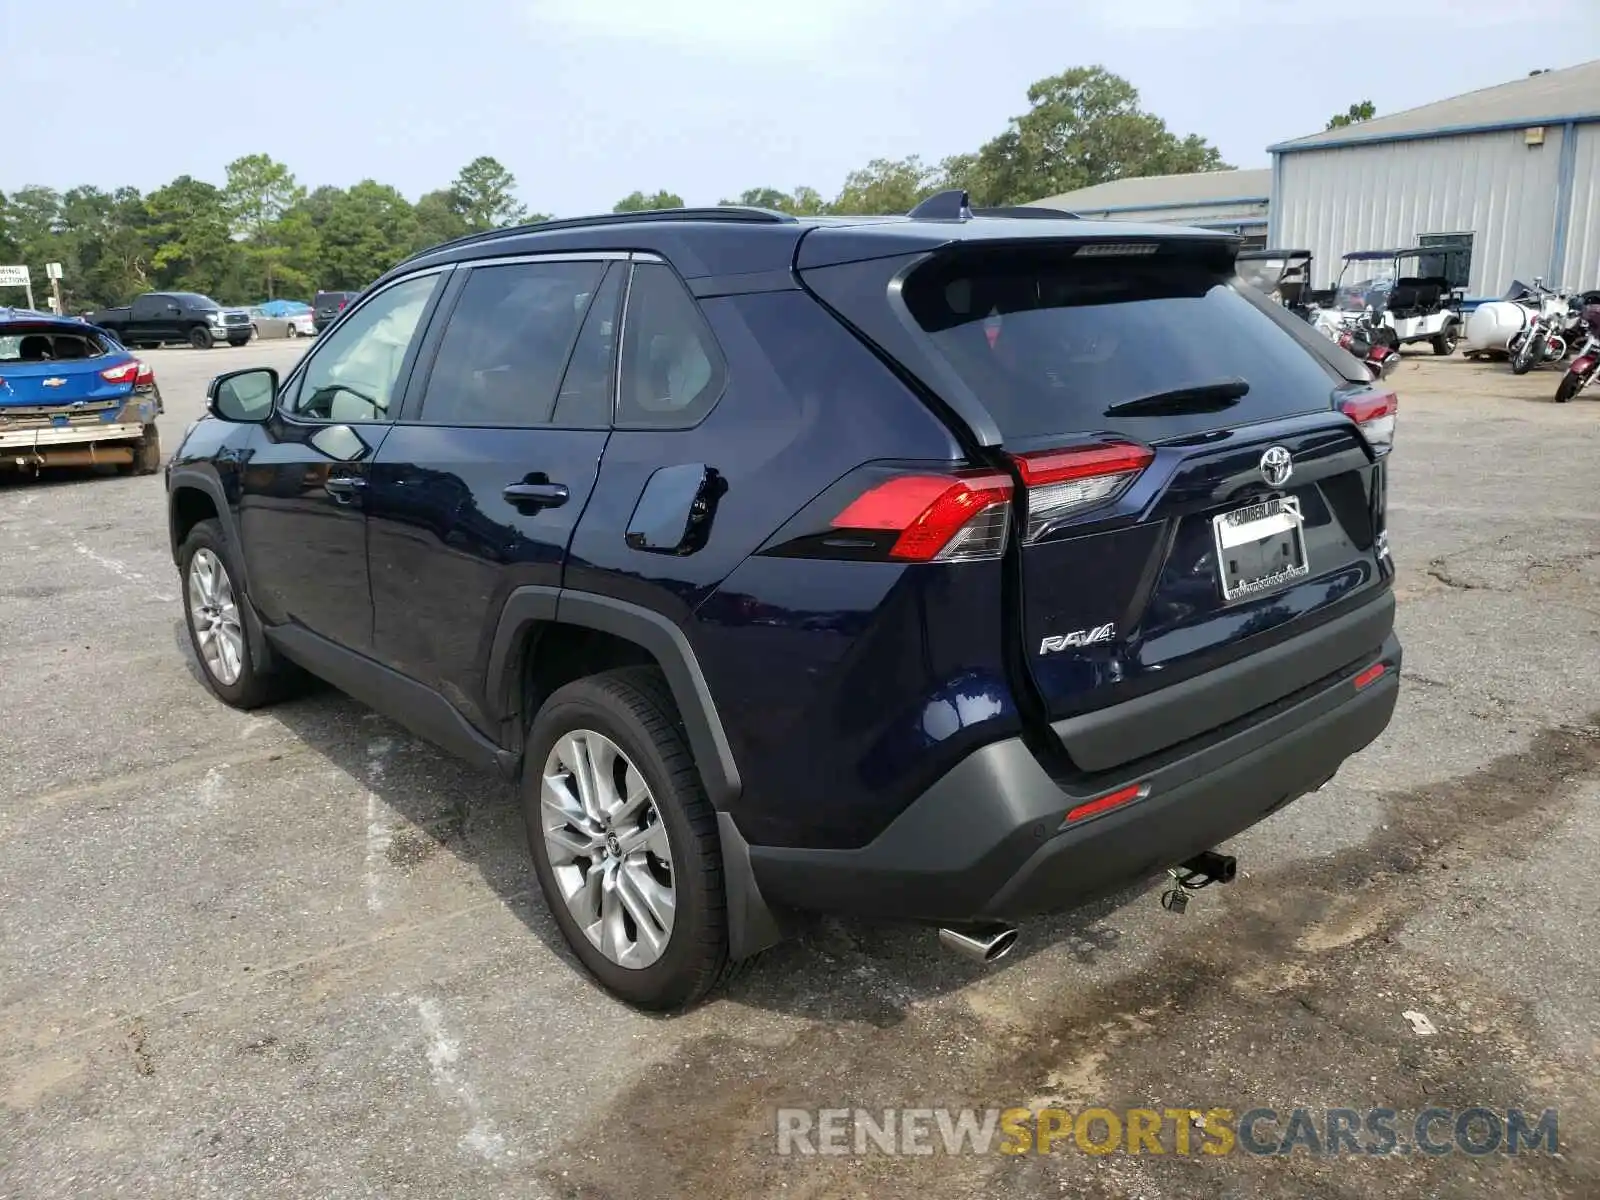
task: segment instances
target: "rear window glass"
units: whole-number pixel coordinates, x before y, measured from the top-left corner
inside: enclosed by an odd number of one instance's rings
[[[0,326],[0,362],[29,362],[66,361],[98,357],[108,352],[108,346],[102,339],[89,332],[62,331],[52,328],[32,329],[14,326]]]
[[[1230,263],[1220,259],[1176,256],[1074,258],[1073,249],[1000,251],[946,256],[923,267],[909,278],[903,294],[911,314],[964,383],[986,405],[1007,440],[1109,430],[1146,438],[1161,438],[1331,407],[1332,390],[1346,381],[1327,361],[1262,307],[1272,302],[1244,294]],[[1249,389],[1231,405],[1208,412],[1115,414],[1108,409],[1172,391],[1241,380]]]

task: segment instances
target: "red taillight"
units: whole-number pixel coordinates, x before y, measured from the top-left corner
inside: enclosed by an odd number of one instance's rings
[[[348,301],[341,299],[338,304],[338,311],[343,311],[347,305]]]
[[[892,478],[859,496],[832,521],[833,528],[899,532],[889,552],[889,558],[912,562],[959,561],[998,557],[1003,550],[1009,519],[1011,481],[993,472],[961,475],[909,475]]]
[[[1384,663],[1380,662],[1372,665],[1356,675],[1353,682],[1356,689],[1363,689],[1381,678],[1386,672],[1386,667]]]
[[[154,383],[153,369],[141,360],[130,361],[101,371],[100,375],[106,382],[117,384],[132,383],[136,389],[152,387]]]
[[[1397,421],[1398,397],[1394,392],[1369,392],[1343,400],[1340,408],[1357,426],[1376,453],[1385,454],[1392,448]]]
[[[1149,792],[1149,784],[1134,784],[1076,806],[1067,812],[1063,825],[1084,819],[1144,798]]]
[[[1000,558],[1009,528],[1013,486],[1010,477],[994,472],[973,471],[944,474],[911,474],[892,477],[858,496],[831,523],[833,529],[898,532],[888,557],[905,561],[968,561]],[[1027,489],[1030,540],[1048,525],[1074,513],[1100,505],[1120,494],[1155,457],[1149,448],[1128,443],[1107,443],[1092,446],[1018,454],[1012,460]]]
[[[1154,459],[1154,452],[1145,446],[1129,443],[1107,443],[1092,446],[1027,453],[1013,458],[1028,490],[1028,521],[1027,540],[1032,541],[1053,524],[1065,518],[1106,503],[1122,494]]]

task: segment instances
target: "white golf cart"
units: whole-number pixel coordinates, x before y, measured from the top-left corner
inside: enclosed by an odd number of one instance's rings
[[[1317,314],[1322,322],[1353,323],[1370,310],[1378,324],[1392,331],[1397,346],[1422,342],[1430,343],[1436,356],[1452,355],[1464,327],[1460,307],[1465,289],[1453,287],[1444,275],[1417,275],[1425,260],[1437,263],[1444,251],[1428,248],[1355,251],[1343,256],[1343,267],[1333,293],[1331,308]]]

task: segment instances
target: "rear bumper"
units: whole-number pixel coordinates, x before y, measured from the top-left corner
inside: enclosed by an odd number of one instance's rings
[[[0,457],[9,457],[37,449],[109,441],[138,440],[143,434],[143,425],[139,423],[120,422],[61,427],[51,426],[0,432]]]
[[[1030,750],[1018,739],[996,742],[973,753],[923,794],[870,844],[855,850],[814,850],[753,846],[748,851],[753,878],[766,905],[945,924],[1016,919],[1075,907],[1133,884],[1230,839],[1290,801],[1327,783],[1347,758],[1373,741],[1389,723],[1397,701],[1402,651],[1391,632],[1380,649],[1272,706],[1133,766],[1137,772],[1105,771],[1089,786],[1065,788],[1047,774]],[[1062,828],[1068,809],[1133,784],[1149,785],[1146,797]],[[1376,680],[1358,688],[1355,677],[1380,660],[1386,669]]]

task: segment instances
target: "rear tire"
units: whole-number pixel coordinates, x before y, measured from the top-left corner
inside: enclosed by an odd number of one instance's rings
[[[193,349],[206,350],[212,348],[214,340],[209,330],[202,326],[193,327],[188,336],[188,343]]]
[[[1458,339],[1457,327],[1453,324],[1445,327],[1431,342],[1434,354],[1438,356],[1448,356],[1455,351]]]
[[[288,325],[286,332],[286,337],[290,339],[294,339],[300,336],[297,326],[292,323]]]
[[[220,522],[213,518],[198,522],[183,541],[178,555],[186,628],[206,685],[224,703],[245,711],[276,701],[287,695],[298,678],[289,664],[275,659],[269,667],[255,662],[243,617],[249,601],[238,581],[240,577],[233,548],[224,535]],[[197,559],[201,567],[199,574],[210,574],[210,587],[196,578]],[[215,637],[209,641],[199,631],[203,623]]]
[[[694,1004],[724,977],[728,962],[727,912],[716,817],[697,772],[669,691],[654,668],[626,668],[581,679],[555,690],[535,716],[525,747],[520,790],[534,870],[553,918],[578,959],[609,992],[631,1005],[657,1011],[681,1010]],[[584,785],[573,759],[590,764]],[[669,928],[663,933],[657,911],[667,911]],[[592,803],[577,801],[580,786]],[[661,849],[670,861],[662,871]]]
[[[133,461],[123,467],[123,473],[131,475],[148,475],[157,473],[160,469],[162,461],[162,453],[158,429],[155,423],[143,426],[143,434],[135,447]]]

